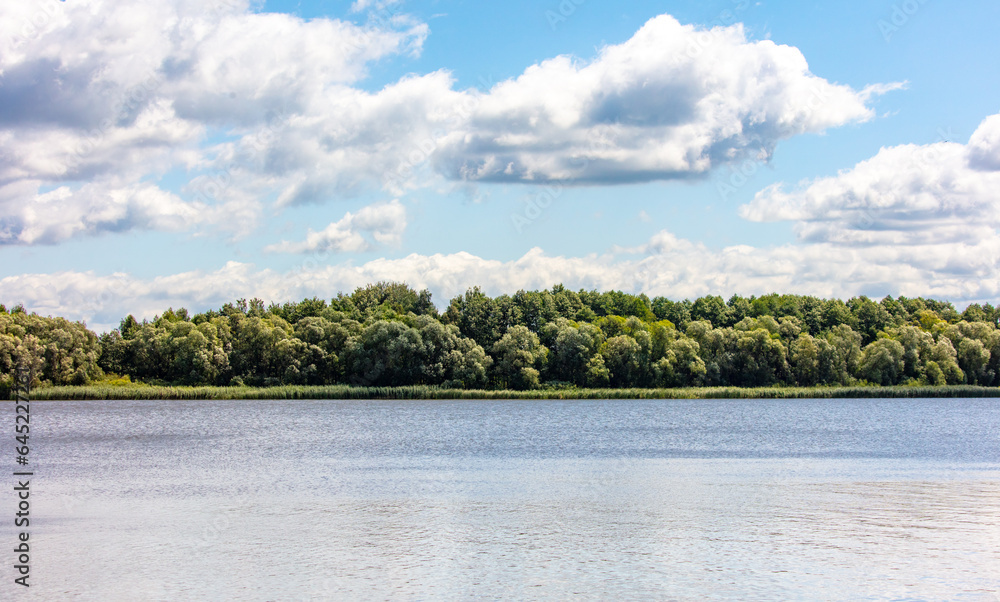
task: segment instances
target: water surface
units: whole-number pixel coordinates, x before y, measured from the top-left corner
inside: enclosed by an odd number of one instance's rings
[[[996,400],[910,400],[326,401],[42,402],[32,403],[32,583],[27,599],[159,600],[522,599],[857,599],[1000,600],[1000,403]],[[2,541],[14,544],[13,527],[5,520]],[[14,577],[12,562],[5,562],[8,585]]]

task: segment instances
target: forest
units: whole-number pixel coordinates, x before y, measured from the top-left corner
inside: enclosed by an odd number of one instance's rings
[[[447,388],[527,390],[556,387],[624,388],[725,386],[748,387],[846,385],[959,385],[1000,386],[1000,310],[988,304],[972,304],[959,313],[951,303],[922,298],[886,297],[878,302],[862,296],[845,301],[797,295],[733,296],[727,301],[717,295],[679,301],[620,292],[573,291],[558,285],[550,289],[490,297],[477,286],[452,299],[443,313],[435,307],[427,290],[417,291],[403,283],[379,282],[327,300],[315,298],[266,306],[260,299],[240,300],[200,314],[171,308],[151,320],[122,319],[118,328],[98,335],[81,323],[0,306],[0,388],[10,389],[16,365],[29,366],[35,386],[81,385],[113,379],[162,385],[269,386],[281,385],[438,386]]]

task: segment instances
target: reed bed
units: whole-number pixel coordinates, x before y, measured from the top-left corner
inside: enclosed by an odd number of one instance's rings
[[[430,386],[376,387],[357,387],[345,385],[305,386],[288,385],[271,387],[153,386],[144,385],[124,386],[93,385],[89,386],[66,386],[39,388],[31,392],[31,400],[201,400],[390,399],[394,400],[447,399],[484,400],[507,399],[788,399],[821,398],[969,398],[1000,397],[1000,388],[965,385],[938,387],[925,386],[861,387],[768,387],[756,388],[720,387],[641,389],[586,389],[582,388],[544,389],[526,391],[445,389]]]

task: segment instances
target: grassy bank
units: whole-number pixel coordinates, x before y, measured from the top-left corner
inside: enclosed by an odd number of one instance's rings
[[[495,399],[729,399],[802,398],[855,398],[1000,397],[1000,388],[971,386],[928,387],[923,386],[865,387],[778,387],[756,388],[720,387],[659,389],[545,389],[528,391],[443,389],[429,386],[387,387],[353,387],[344,385],[322,386],[236,387],[177,387],[137,385],[120,386],[99,385],[37,388],[31,395],[33,400],[198,400],[221,399]]]

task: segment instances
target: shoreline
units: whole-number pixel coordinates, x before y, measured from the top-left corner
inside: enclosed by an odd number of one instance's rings
[[[283,399],[317,400],[342,399],[401,400],[483,400],[506,399],[526,400],[647,399],[823,399],[846,398],[985,398],[1000,397],[1000,388],[969,385],[939,386],[904,386],[766,387],[759,388],[717,387],[647,389],[589,389],[583,388],[515,390],[449,389],[426,386],[382,387],[358,387],[343,385],[253,387],[179,386],[114,386],[86,385],[45,387],[31,391],[30,400],[37,401],[103,400],[246,400]]]

